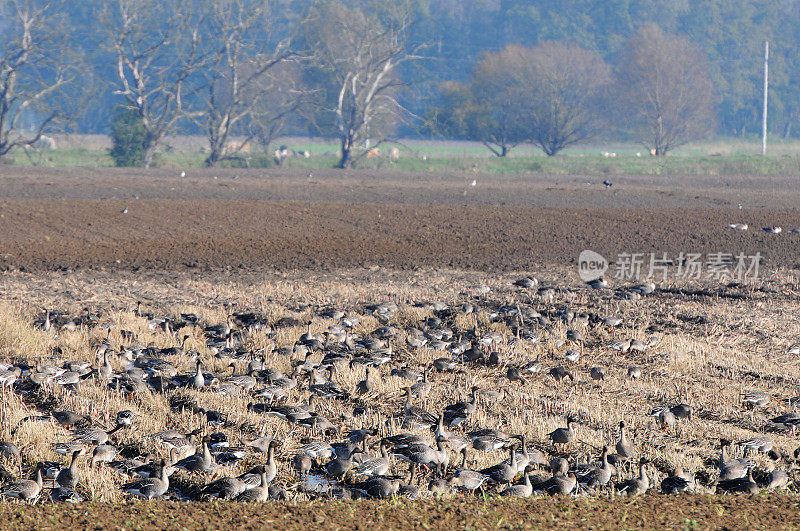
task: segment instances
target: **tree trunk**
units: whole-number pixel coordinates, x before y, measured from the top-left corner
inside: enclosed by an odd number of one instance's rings
[[[150,142],[147,146],[144,151],[143,160],[143,166],[146,168],[150,168],[152,165],[157,145],[155,142]]]
[[[352,161],[351,157],[352,153],[352,148],[348,142],[343,141],[341,147],[341,155],[340,160],[337,167],[341,169],[346,169],[351,167]]]
[[[219,145],[211,148],[210,152],[207,158],[205,159],[204,164],[207,167],[215,167],[217,163],[221,160],[222,156],[222,149]]]
[[[353,153],[353,141],[349,138],[343,137],[341,142],[342,150],[342,154],[336,167],[343,170],[349,168],[353,163],[352,157]]]

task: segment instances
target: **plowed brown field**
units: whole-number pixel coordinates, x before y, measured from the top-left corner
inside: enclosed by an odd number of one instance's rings
[[[583,249],[594,249],[613,261],[618,253],[665,253],[674,258],[681,252],[762,253],[764,266],[800,266],[800,235],[788,231],[800,226],[800,191],[795,178],[611,177],[615,185],[606,189],[597,176],[507,176],[316,171],[311,176],[304,170],[193,170],[183,179],[172,170],[52,169],[0,167],[0,268],[50,269],[69,268],[294,268],[305,269],[378,265],[397,268],[444,267],[491,271],[522,270],[549,264],[569,265]],[[766,234],[761,227],[782,225],[783,234]],[[727,226],[732,223],[748,223],[749,231],[734,231]]]

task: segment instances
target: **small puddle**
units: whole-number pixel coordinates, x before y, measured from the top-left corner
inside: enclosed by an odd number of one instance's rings
[[[332,489],[333,485],[328,479],[322,476],[313,474],[308,474],[306,479],[301,483],[300,488],[301,491],[306,492],[327,493]]]

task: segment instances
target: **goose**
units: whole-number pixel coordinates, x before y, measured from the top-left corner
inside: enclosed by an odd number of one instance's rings
[[[631,379],[636,380],[640,379],[642,375],[642,371],[640,367],[636,366],[630,366],[627,371],[627,376]]]
[[[96,464],[105,463],[109,463],[115,459],[118,453],[118,449],[113,446],[106,444],[96,445],[93,451],[90,466],[93,469]]]
[[[196,389],[203,389],[206,385],[206,381],[205,377],[202,372],[203,363],[198,356],[196,363],[196,370],[194,375],[191,380],[187,382],[187,385]]]
[[[572,430],[572,424],[576,421],[571,417],[567,417],[567,427],[563,428],[559,428],[547,434],[555,446],[559,445],[564,446],[568,445],[573,440],[574,434]]]
[[[117,425],[112,430],[107,432],[101,429],[95,428],[85,428],[74,432],[74,440],[90,445],[101,445],[105,444],[110,440],[110,436],[123,427],[121,425]]]
[[[270,498],[269,483],[267,479],[268,474],[265,468],[260,474],[261,482],[260,486],[246,490],[237,496],[236,500],[242,502],[262,502],[266,501]]]
[[[86,444],[77,440],[72,441],[55,443],[54,442],[53,447],[54,451],[62,455],[72,455],[74,451],[82,450],[86,450]]]
[[[131,426],[135,417],[134,411],[127,410],[122,410],[117,413],[115,419],[116,424],[122,426]]]
[[[2,393],[6,393],[7,389],[11,389],[16,381],[18,380],[22,373],[21,369],[18,367],[8,368],[4,369],[0,366],[0,390]]]
[[[506,372],[506,376],[510,381],[515,382],[519,382],[519,384],[523,386],[527,384],[527,381],[523,375],[520,367],[508,365]]]
[[[403,410],[404,417],[415,422],[424,429],[429,429],[438,423],[438,417],[418,406],[411,405],[411,396],[410,387],[406,387],[402,390],[406,396],[406,398]]]
[[[80,503],[84,501],[83,497],[73,489],[62,487],[56,487],[51,490],[51,500],[55,502],[68,503]]]
[[[433,478],[428,484],[428,490],[433,496],[438,497],[442,497],[450,495],[452,491],[453,478],[446,479],[442,478]]]
[[[429,395],[432,389],[432,383],[428,379],[428,371],[427,366],[422,374],[422,379],[414,384],[409,388],[411,395],[424,401]]]
[[[561,382],[565,378],[569,378],[571,382],[574,382],[574,376],[568,370],[561,366],[557,366],[550,369],[549,374],[556,382]]]
[[[318,462],[327,459],[331,459],[335,454],[333,447],[327,441],[321,441],[309,443],[300,447],[299,450]]]
[[[169,487],[169,476],[168,467],[163,459],[160,464],[160,468],[158,477],[151,477],[138,480],[124,485],[121,489],[132,495],[145,498],[149,500],[155,498],[160,497],[168,491]]]
[[[617,491],[624,492],[629,496],[639,495],[642,494],[648,490],[650,485],[648,475],[647,477],[644,460],[639,462],[639,476],[619,483],[616,487]]]
[[[392,454],[402,460],[407,462],[411,465],[412,479],[415,468],[421,466],[429,467],[438,469],[442,475],[449,465],[449,454],[442,444],[448,441],[446,437],[438,436],[436,439],[436,447],[435,449],[424,443],[417,443],[397,448],[394,449]]]
[[[458,362],[452,358],[446,357],[448,358],[438,358],[433,360],[432,364],[435,369],[439,372],[447,372],[452,371],[458,366]]]
[[[62,469],[56,477],[55,481],[59,486],[74,489],[79,481],[80,479],[80,474],[76,467],[78,458],[80,456],[84,454],[84,449],[80,448],[72,453],[71,461],[69,467]]]
[[[385,441],[381,440],[380,443],[380,448],[381,456],[363,461],[355,470],[353,476],[379,476],[384,475],[388,472],[390,465]]]
[[[593,289],[598,290],[608,287],[608,282],[601,277],[600,278],[589,281],[587,283],[588,286]]]
[[[390,375],[414,382],[418,382],[423,379],[423,375],[420,373],[411,369],[408,365],[399,368],[395,368],[390,371]]]
[[[374,382],[370,378],[371,373],[374,369],[370,366],[366,366],[366,375],[364,379],[358,382],[356,386],[356,395],[365,395],[370,394],[375,391],[375,386]]]
[[[512,485],[503,490],[500,494],[503,496],[509,496],[525,498],[529,498],[533,492],[533,487],[530,480],[529,470],[526,468],[523,473],[523,484]]]
[[[467,435],[472,438],[472,447],[479,451],[488,452],[508,446],[512,441],[509,435],[501,431],[489,429],[484,429],[471,432]]]
[[[347,436],[348,440],[352,443],[357,444],[361,443],[364,450],[366,451],[366,443],[369,438],[377,435],[378,431],[377,429],[366,428],[364,429],[352,429],[348,432]]]
[[[247,490],[245,484],[241,479],[233,477],[224,477],[211,482],[204,486],[200,495],[202,499],[216,498],[226,500],[233,499],[237,497]]]
[[[527,289],[536,289],[538,286],[538,281],[536,278],[528,276],[517,280],[513,282],[513,285],[519,287]]]
[[[22,465],[22,459],[20,450],[18,446],[14,443],[10,441],[0,441],[0,456],[13,460],[17,460],[21,471]]]
[[[213,471],[216,467],[215,463],[211,455],[208,445],[207,440],[203,440],[201,453],[196,453],[178,461],[172,465],[173,467],[184,470],[191,473],[207,473]]]
[[[108,464],[109,468],[121,474],[128,476],[137,475],[136,470],[141,467],[143,467],[153,460],[153,454],[149,454],[148,456],[125,459],[112,460]]]
[[[620,421],[619,425],[620,431],[620,437],[615,446],[616,453],[621,457],[625,459],[632,459],[635,455],[635,445],[627,438],[626,431],[626,425],[624,421]]]
[[[83,415],[67,410],[55,411],[51,412],[51,415],[54,420],[63,427],[70,429],[77,427],[87,426],[91,424],[91,419]]]
[[[414,445],[424,444],[429,445],[429,440],[420,435],[406,432],[402,432],[391,436],[387,436],[382,439],[384,441],[388,444],[390,448],[397,449]]]
[[[763,437],[753,437],[747,440],[739,442],[737,445],[744,447],[746,452],[753,451],[766,454],[774,448],[774,444],[771,438],[761,436]]]
[[[178,347],[171,347],[163,348],[158,350],[158,355],[168,357],[171,356],[183,356],[185,352],[185,342],[189,339],[190,335],[183,335],[180,346]]]
[[[748,468],[744,477],[725,479],[719,479],[715,485],[716,489],[715,492],[720,493],[734,492],[741,493],[756,494],[761,490],[753,480],[752,475],[752,469]]]
[[[665,494],[674,494],[682,492],[692,492],[695,488],[695,480],[694,475],[684,472],[682,468],[678,467],[666,478],[661,483],[661,491]]]
[[[592,464],[580,470],[576,475],[580,484],[590,488],[597,488],[602,487],[609,483],[616,470],[608,461],[608,456],[609,450],[608,446],[603,446],[600,465]]]
[[[546,456],[542,451],[536,448],[529,449],[527,445],[527,437],[523,434],[517,434],[510,437],[520,440],[520,448],[522,452],[517,454],[518,472],[522,472],[528,465],[546,466],[548,463]]]
[[[658,421],[659,425],[662,430],[666,430],[675,426],[676,422],[676,418],[670,409],[665,406],[659,406],[651,411],[650,416],[655,417]]]
[[[548,480],[536,488],[537,491],[545,492],[553,496],[558,495],[565,495],[570,494],[577,488],[577,480],[575,475],[572,471],[566,474],[555,474]]]
[[[692,406],[684,403],[680,403],[670,407],[669,411],[673,414],[675,418],[680,419],[692,420],[693,410]]]
[[[330,378],[327,379],[320,375],[318,371],[316,370],[311,371],[310,375],[312,382],[309,386],[309,391],[318,395],[324,398],[332,398],[340,400],[345,400],[349,399],[349,393],[332,380],[335,365],[329,366]]]
[[[277,473],[277,466],[274,457],[274,451],[278,444],[277,441],[272,440],[268,446],[267,458],[267,462],[264,466],[264,476],[262,476],[262,480],[267,480],[261,482],[265,486],[272,482],[275,477]]]
[[[769,473],[766,479],[765,489],[771,489],[786,488],[790,482],[790,477],[785,471],[777,469],[773,463],[770,463],[769,468]]]
[[[618,351],[622,353],[627,353],[631,346],[631,341],[626,339],[617,340],[609,344],[608,347],[609,349]]]
[[[605,377],[605,368],[597,366],[590,368],[590,376],[593,380],[598,381],[604,381]]]
[[[480,470],[480,473],[486,476],[494,482],[497,483],[501,483],[510,484],[518,473],[517,462],[517,455],[514,448],[512,446],[510,452],[510,461],[504,461],[493,466]]]
[[[372,477],[364,481],[353,484],[352,489],[369,498],[382,499],[389,498],[399,493],[401,485],[399,479],[391,479],[383,477]]]
[[[114,371],[108,360],[108,345],[103,345],[98,351],[96,357],[98,363],[97,372],[98,378],[102,381],[106,382],[110,381]]]
[[[800,425],[800,413],[792,411],[772,418],[770,422],[778,429],[790,429],[793,436],[798,425]]]
[[[726,448],[730,445],[730,441],[722,440],[721,445],[721,452],[719,461],[720,471],[719,481],[725,481],[744,478],[750,471],[754,465],[753,462],[746,458],[734,459],[729,458]]]
[[[443,414],[443,420],[445,425],[449,427],[455,426],[459,426],[473,414],[477,407],[477,392],[480,388],[476,386],[472,386],[471,391],[471,397],[469,401],[461,401],[446,407]]]
[[[262,428],[262,436],[255,439],[246,443],[245,446],[256,450],[261,453],[268,453],[269,445],[274,442],[277,444],[281,443],[271,437],[264,436],[263,433],[264,430]]]
[[[298,453],[293,457],[292,462],[293,466],[301,480],[306,479],[308,474],[311,469],[312,465],[312,458],[308,454],[304,453]]]
[[[41,467],[37,467],[36,476],[35,480],[24,479],[15,481],[3,487],[2,491],[0,491],[0,497],[11,497],[30,502],[36,499],[39,495],[43,485],[42,472]]]
[[[541,370],[541,362],[539,356],[534,360],[527,362],[520,366],[520,370],[522,374],[530,376],[538,374]]]
[[[265,471],[265,467],[262,465],[257,465],[252,467],[247,471],[236,477],[242,481],[246,489],[251,489],[257,487],[261,485],[261,473]]]
[[[323,416],[314,412],[311,412],[309,418],[297,419],[296,424],[307,429],[311,430],[312,434],[320,433],[329,434],[334,434],[338,432],[338,429],[330,420]]]
[[[490,476],[484,473],[463,468],[461,468],[454,473],[449,484],[456,487],[460,487],[466,490],[473,491],[478,489],[482,489],[483,485],[486,481],[491,479]]]
[[[748,391],[741,394],[741,400],[747,407],[751,409],[757,407],[761,407],[766,406],[769,402],[769,396],[766,392],[762,391]]]
[[[248,391],[252,390],[258,383],[258,379],[256,377],[259,371],[253,370],[246,374],[236,375],[236,365],[232,362],[228,367],[231,368],[232,372],[231,376],[226,379],[226,383],[234,385]]]
[[[353,461],[354,455],[361,452],[361,450],[354,447],[347,457],[336,457],[329,462],[325,467],[326,475],[335,479],[342,479],[352,468],[354,464]]]

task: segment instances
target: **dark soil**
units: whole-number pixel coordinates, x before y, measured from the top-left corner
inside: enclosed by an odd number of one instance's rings
[[[490,500],[483,502],[467,499],[453,501],[317,502],[303,504],[271,502],[255,505],[223,503],[133,502],[123,504],[84,503],[78,506],[43,504],[33,508],[0,503],[0,518],[4,529],[176,529],[398,529],[421,528],[430,529],[545,528],[645,529],[660,528],[687,529],[782,529],[800,527],[800,499],[785,495],[771,494],[753,497],[739,496],[666,496],[646,495],[634,499],[620,498],[562,499],[540,498],[528,500]]]
[[[756,189],[752,178],[730,178],[727,187],[721,178],[706,177],[660,180],[653,177],[620,177],[606,190],[599,177],[517,177],[317,171],[309,179],[306,170],[191,170],[192,176],[181,179],[174,170],[56,169],[0,167],[0,269],[44,270],[65,268],[166,269],[207,268],[306,269],[379,265],[393,268],[442,267],[489,271],[524,270],[546,265],[569,265],[583,249],[594,249],[613,262],[619,253],[654,253],[676,259],[679,253],[762,253],[764,267],[800,267],[800,235],[787,232],[800,225],[800,190],[791,176]],[[783,234],[764,234],[762,226],[782,225]],[[750,231],[734,231],[729,223],[748,223]]]

